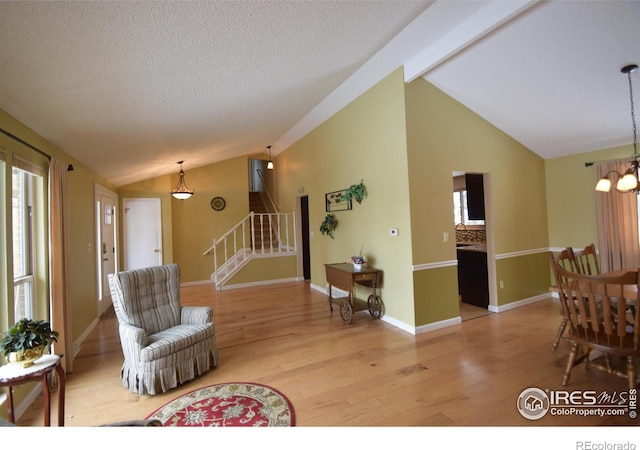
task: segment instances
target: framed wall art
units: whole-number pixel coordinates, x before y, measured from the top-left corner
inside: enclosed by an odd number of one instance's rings
[[[341,190],[325,194],[326,212],[332,212],[352,209],[352,203],[351,199],[347,200],[343,200],[342,196],[346,191],[346,189]]]

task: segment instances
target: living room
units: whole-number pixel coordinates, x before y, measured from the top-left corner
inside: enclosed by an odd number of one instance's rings
[[[628,157],[634,150],[628,142],[546,160],[422,77],[406,82],[406,69],[399,66],[309,132],[274,156],[274,184],[280,211],[296,211],[299,196],[309,197],[311,287],[320,293],[326,290],[324,263],[343,262],[360,249],[384,275],[380,294],[385,306],[383,321],[412,336],[460,324],[454,242],[443,239],[443,234],[456,235],[451,214],[452,172],[461,171],[486,174],[488,206],[487,245],[492,266],[490,306],[498,313],[546,299],[551,281],[547,250],[572,245],[579,248],[597,240],[592,169],[583,167],[585,162]],[[213,265],[202,251],[249,212],[247,162],[252,158],[267,158],[262,148],[247,154],[199,166],[185,158],[186,181],[196,192],[192,198],[180,202],[169,195],[179,178],[173,159],[171,172],[117,186],[7,111],[0,111],[0,127],[23,142],[0,134],[0,145],[4,150],[3,179],[10,180],[11,161],[15,156],[40,164],[42,155],[35,155],[29,144],[75,168],[67,174],[69,195],[69,294],[72,346],[66,354],[71,361],[82,352],[84,340],[98,324],[96,257],[95,190],[97,185],[115,193],[120,203],[125,198],[160,198],[162,205],[164,263],[177,262],[183,269],[182,283],[190,286],[209,282]],[[326,213],[325,195],[362,180],[369,193],[361,204],[354,204],[352,210],[335,212],[338,222],[333,240],[317,232]],[[237,285],[302,278],[295,264],[287,264],[279,273],[266,275],[268,262],[258,261],[246,269],[252,275]],[[577,228],[566,205],[571,204],[587,218]],[[216,195],[226,199],[227,208],[214,212],[209,204]],[[12,323],[7,304],[0,312],[2,330]],[[612,68],[611,82],[626,87],[616,67]],[[627,97],[619,106],[626,121],[628,114]],[[0,229],[8,240],[11,235],[5,220]],[[390,236],[389,229],[399,229],[398,236]],[[5,280],[13,278],[3,270]],[[3,283],[8,292],[11,282]]]

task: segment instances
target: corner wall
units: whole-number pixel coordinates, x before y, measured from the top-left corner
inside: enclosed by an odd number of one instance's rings
[[[411,269],[411,240],[405,123],[404,84],[402,70],[398,69],[286,150],[276,158],[276,172],[278,188],[278,201],[284,210],[294,210],[298,196],[308,195],[309,201],[311,272],[311,282],[323,290],[326,286],[325,264],[343,262],[361,249],[371,265],[383,271],[383,285],[379,294],[385,306],[385,314],[389,317],[410,325],[414,325],[413,292]],[[325,216],[325,194],[348,188],[363,180],[369,195],[359,204],[354,201],[352,210],[334,212],[338,222],[333,239],[320,233],[319,228]],[[390,236],[389,228],[396,228],[400,231],[397,237]],[[359,299],[365,296],[366,292],[360,292]]]
[[[630,157],[633,153],[633,145],[627,145],[552,159],[545,161],[546,181],[546,192],[548,208],[548,225],[551,248],[563,248],[570,246],[577,248],[582,248],[592,243],[598,246],[597,237],[597,226],[595,204],[595,198],[597,194],[595,190],[596,180],[594,166],[585,167],[585,163],[606,160],[625,158]]]
[[[457,266],[452,196],[454,171],[488,174],[489,183],[485,185],[485,196],[489,198],[487,213],[487,240],[490,271],[495,268],[494,283],[489,287],[494,293],[496,307],[548,291],[549,280],[546,269],[549,263],[539,255],[548,247],[544,160],[420,77],[405,86],[409,175],[411,202],[411,224],[413,264],[419,268],[414,272],[416,320],[418,325],[448,320],[458,316]],[[510,269],[515,266],[532,268],[523,272]],[[503,281],[505,289],[498,289],[497,280]],[[442,235],[446,232],[452,238],[445,242]]]

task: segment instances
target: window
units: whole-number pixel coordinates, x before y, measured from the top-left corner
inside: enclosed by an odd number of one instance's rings
[[[21,169],[13,168],[12,173],[12,226],[13,260],[14,308],[14,321],[24,318],[33,318],[34,310],[34,230],[33,203],[34,181],[35,176]]]
[[[472,220],[468,219],[467,200],[467,190],[461,190],[453,192],[454,212],[454,224],[475,225],[485,225],[485,220]]]

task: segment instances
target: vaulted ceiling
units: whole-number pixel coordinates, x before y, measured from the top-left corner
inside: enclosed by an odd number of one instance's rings
[[[619,68],[631,63],[640,64],[639,1],[390,1],[1,1],[0,10],[0,107],[116,186],[177,171],[176,161],[185,160],[185,170],[236,156],[263,153],[268,144],[279,153],[398,67],[404,66],[406,82],[422,76],[546,159],[632,142],[628,81]],[[640,89],[638,71],[631,76]]]

